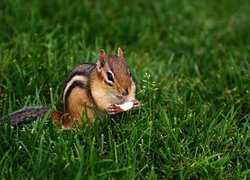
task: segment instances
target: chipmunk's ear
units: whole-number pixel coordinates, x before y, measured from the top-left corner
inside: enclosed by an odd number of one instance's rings
[[[123,52],[121,48],[119,46],[118,51],[118,57],[124,58],[123,57]]]
[[[97,66],[97,70],[100,71],[104,66],[108,59],[108,57],[104,50],[102,48],[99,52],[98,57]]]

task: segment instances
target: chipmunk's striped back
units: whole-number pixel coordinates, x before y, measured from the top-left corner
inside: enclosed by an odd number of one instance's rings
[[[96,64],[94,63],[84,63],[86,64],[81,64],[75,67],[71,72],[65,84],[63,94],[63,98],[64,112],[67,112],[67,109],[68,99],[73,89],[77,88],[89,90],[89,77],[91,73],[96,66]],[[91,95],[90,93],[89,95]]]

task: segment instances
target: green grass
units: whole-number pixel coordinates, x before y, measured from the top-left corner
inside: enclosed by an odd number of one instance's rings
[[[97,119],[91,128],[64,130],[51,123],[50,118],[47,116],[41,120],[28,124],[12,127],[8,124],[0,126],[0,177],[6,179],[34,178],[39,179],[51,178],[72,179],[92,178],[97,179],[171,179],[245,179],[250,176],[250,65],[250,3],[246,0],[238,1],[234,0],[208,1],[185,0],[143,1],[92,1],[41,1],[1,0],[0,8],[0,117],[23,107],[41,105],[61,110],[62,89],[68,73],[77,64],[91,60],[96,61],[99,49],[104,48],[108,54],[115,54],[118,46],[122,48],[137,85],[137,96],[142,105],[139,110],[113,117],[108,116],[103,119]]]

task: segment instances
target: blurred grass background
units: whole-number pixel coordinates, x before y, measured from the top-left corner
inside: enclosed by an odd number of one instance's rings
[[[87,129],[66,131],[56,127],[49,122],[49,118],[13,129],[8,125],[1,126],[0,144],[0,165],[2,169],[1,176],[7,178],[33,177],[38,178],[55,177],[132,179],[177,178],[245,178],[249,176],[250,156],[249,123],[250,101],[250,72],[250,2],[246,0],[197,1],[193,0],[133,1],[61,1],[45,1],[0,0],[0,117],[22,107],[39,105],[56,107],[61,111],[61,99],[64,82],[70,70],[77,64],[90,61],[95,62],[100,48],[104,48],[108,54],[116,54],[117,47],[121,47],[137,84],[137,97],[143,103],[139,111],[129,112],[121,116],[97,121],[91,130]]]

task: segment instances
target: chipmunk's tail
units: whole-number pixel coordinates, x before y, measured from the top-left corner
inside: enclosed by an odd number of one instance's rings
[[[10,122],[10,124],[15,125],[27,122],[34,120],[35,120],[44,116],[49,110],[49,108],[43,107],[28,107],[16,111],[12,113],[1,118],[0,119],[0,125],[1,125],[7,122]],[[52,114],[53,117],[58,118],[60,117],[59,113],[56,112]]]

